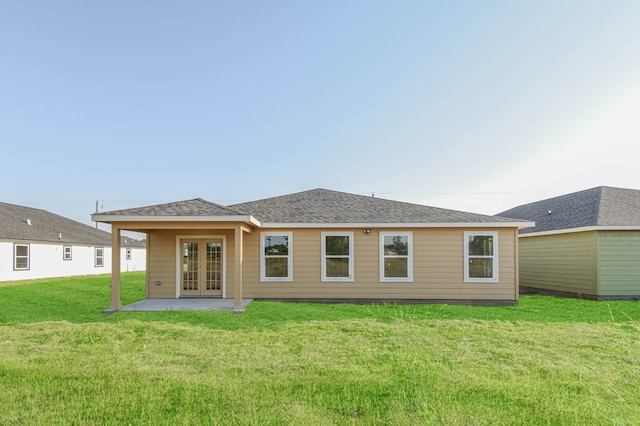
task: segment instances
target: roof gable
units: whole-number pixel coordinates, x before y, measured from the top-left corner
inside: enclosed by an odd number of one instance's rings
[[[521,230],[521,233],[541,232],[597,226],[640,226],[640,191],[638,190],[602,186],[523,205],[501,212],[497,216],[506,216],[526,220],[535,221],[535,227]]]
[[[200,216],[225,216],[248,215],[236,209],[224,206],[199,198],[187,200],[134,208],[105,212],[94,214],[95,217],[106,216]]]
[[[312,190],[232,205],[232,208],[250,212],[259,220],[266,223],[297,224],[388,224],[478,223],[515,222],[510,219],[445,209],[378,198],[322,189]]]

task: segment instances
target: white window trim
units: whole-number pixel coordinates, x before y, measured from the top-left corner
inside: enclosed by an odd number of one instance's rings
[[[410,231],[406,231],[402,232],[379,232],[379,263],[380,267],[379,272],[380,282],[413,282],[413,233]],[[384,255],[384,236],[407,236],[408,244],[408,256],[402,256]],[[406,258],[407,258],[408,277],[384,277],[385,270],[385,258]]]
[[[15,271],[23,271],[30,270],[30,244],[16,244],[18,243],[14,244],[14,262],[13,266]],[[26,257],[27,262],[27,266],[25,267],[17,267],[17,260],[18,258],[17,253],[17,247],[27,247],[27,255],[25,256],[20,256],[20,258],[24,258]]]
[[[132,249],[130,248],[125,248],[125,259],[128,261],[132,260]]]
[[[326,232],[321,232],[321,281],[326,282],[354,282],[354,232],[350,231],[349,232],[339,231],[332,232],[331,230]],[[326,236],[349,236],[349,254],[347,257],[349,261],[349,277],[326,277]]]
[[[104,247],[95,247],[94,254],[94,266],[97,267],[104,267],[105,253]],[[101,258],[102,260],[102,264],[100,265],[98,265],[98,258]],[[98,256],[98,250],[102,250],[102,255],[100,256]]]
[[[68,245],[64,245],[66,246],[63,246],[63,259],[64,261],[68,261],[72,260],[72,246]],[[69,256],[67,258],[67,249],[69,249],[68,254],[69,252]]]
[[[293,282],[293,232],[260,232],[260,282]],[[266,277],[265,236],[286,236],[288,239],[288,256],[274,256],[274,258],[288,258],[288,272],[287,277]]]
[[[498,232],[466,231],[464,233],[464,282],[490,282],[495,283],[499,282],[499,265],[498,261],[499,257],[498,248],[499,247]],[[489,236],[493,237],[493,256],[473,256],[480,258],[493,258],[493,278],[473,278],[469,276],[469,238],[475,236]]]

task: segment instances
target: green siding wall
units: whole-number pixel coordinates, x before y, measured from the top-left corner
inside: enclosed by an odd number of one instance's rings
[[[525,237],[519,238],[520,263],[520,286],[588,295],[597,295],[597,256],[596,245],[597,237],[596,232],[578,232],[580,233]]]
[[[598,235],[598,246],[599,266],[598,270],[599,280],[598,296],[640,296],[640,231],[600,231]]]

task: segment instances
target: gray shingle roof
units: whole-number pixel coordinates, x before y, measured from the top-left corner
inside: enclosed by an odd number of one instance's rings
[[[58,215],[44,210],[5,203],[0,203],[0,239],[20,241],[57,242],[65,243],[86,244],[111,246],[111,234],[107,232]],[[145,243],[128,237],[121,237],[122,246],[137,247],[144,247]]]
[[[187,200],[167,203],[135,208],[103,212],[94,215],[94,216],[109,215],[136,216],[224,216],[247,215],[247,213],[228,207],[224,206],[199,198]]]
[[[522,205],[500,213],[498,215],[533,221],[536,223],[535,227],[520,230],[520,233],[540,232],[594,226],[640,226],[640,190],[629,189],[601,186],[532,203]]]
[[[248,212],[262,222],[273,223],[327,223],[358,223],[362,224],[373,223],[481,223],[516,222],[512,219],[456,211],[378,198],[322,189],[315,189],[292,194],[232,205],[231,208]]]

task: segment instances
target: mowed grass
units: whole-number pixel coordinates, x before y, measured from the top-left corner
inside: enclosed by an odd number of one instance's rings
[[[335,305],[253,302],[242,316],[227,312],[118,312],[111,316],[100,313],[109,303],[109,278],[105,276],[0,284],[0,425],[9,424],[352,424],[535,425],[598,424],[627,425],[640,424],[640,305],[633,301],[599,302],[526,295],[515,307],[479,307],[436,305]],[[128,303],[144,298],[144,274],[123,275],[123,302]]]

